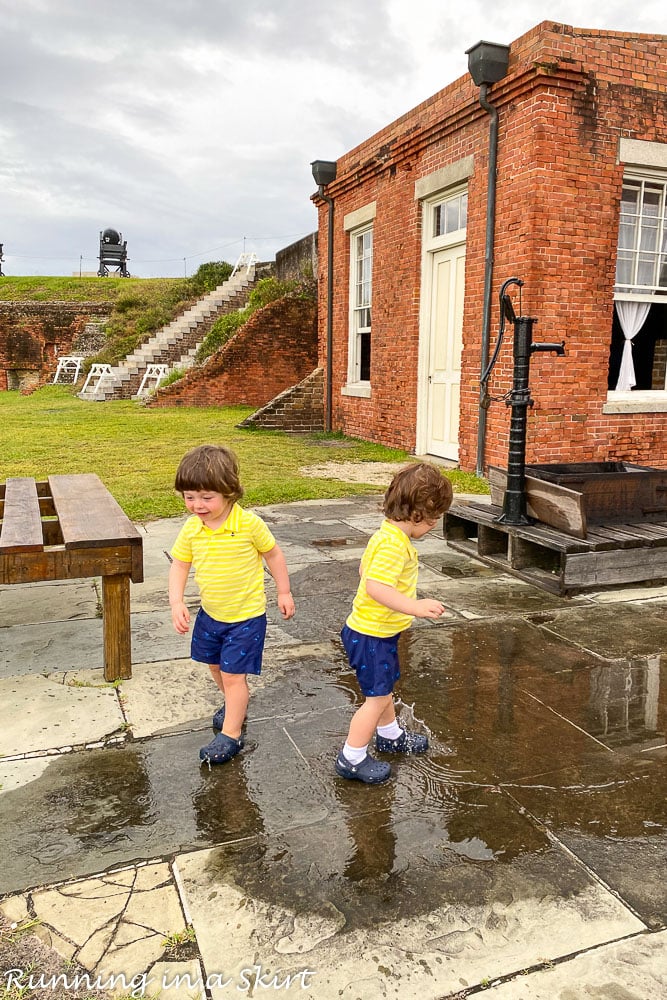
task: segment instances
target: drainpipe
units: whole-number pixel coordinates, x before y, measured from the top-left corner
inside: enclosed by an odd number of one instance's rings
[[[488,362],[490,335],[491,307],[494,252],[498,126],[498,111],[487,99],[488,83],[483,83],[480,88],[479,103],[490,116],[487,191],[484,287],[483,317],[481,347],[481,376],[485,373]],[[484,386],[480,386],[480,400],[478,414],[476,476],[484,477],[484,462],[487,416],[487,408],[482,405],[482,399],[486,394]]]
[[[509,60],[509,45],[481,41],[467,50],[469,71],[475,84],[480,87],[479,103],[490,116],[487,193],[484,292],[480,381],[486,371],[489,351],[495,220],[498,128],[498,111],[487,99],[489,86],[505,77],[507,73]],[[486,394],[481,385],[478,417],[477,455],[476,474],[481,478],[484,474],[484,456],[486,432],[486,408],[481,404]]]
[[[327,263],[326,345],[325,410],[325,430],[329,433],[332,429],[332,391],[333,369],[333,257],[334,225],[334,199],[325,192],[325,186],[336,179],[337,165],[335,161],[324,161],[318,160],[311,163],[313,177],[318,185],[318,196],[328,204]]]
[[[326,362],[326,381],[325,430],[329,432],[332,430],[332,391],[333,369],[333,244],[334,228],[333,224],[334,212],[334,199],[324,192],[324,188],[320,185],[318,192],[321,198],[327,202],[328,206],[327,270]]]

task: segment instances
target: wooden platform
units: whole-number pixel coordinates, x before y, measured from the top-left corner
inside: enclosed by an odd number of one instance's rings
[[[641,522],[598,524],[589,527],[585,538],[574,537],[538,522],[524,526],[510,526],[496,520],[502,513],[502,507],[471,501],[452,504],[444,519],[444,535],[450,547],[554,593],[567,595],[589,589],[601,589],[608,586],[667,580],[667,521],[653,523]]]

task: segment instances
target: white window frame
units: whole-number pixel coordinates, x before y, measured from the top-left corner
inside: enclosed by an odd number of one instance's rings
[[[372,338],[372,298],[374,223],[377,205],[373,202],[368,205],[347,215],[344,220],[344,227],[349,235],[349,281],[348,358],[347,383],[341,389],[341,395],[367,397],[371,396],[371,378],[361,378],[362,346],[362,338]]]
[[[427,210],[426,214],[428,229],[425,245],[432,251],[461,243],[466,240],[467,219],[468,191],[467,186],[441,195],[427,204]],[[444,221],[444,225],[438,225],[439,221]]]
[[[632,280],[620,282],[618,265],[613,301],[637,301],[667,305],[667,287],[659,284],[662,269],[667,266],[667,144],[642,142],[622,139],[619,145],[619,161],[626,163],[622,187],[635,186],[639,189],[638,208],[633,227],[633,214],[621,212],[617,245],[618,261],[622,254],[630,265],[631,273],[622,275]],[[633,390],[629,391],[607,390],[607,401],[603,407],[603,413],[667,412],[667,384],[664,389]],[[648,187],[661,192],[658,201],[658,210],[654,216],[646,216],[644,195]],[[626,234],[633,233],[632,245],[620,247],[624,225]],[[641,238],[655,229],[654,247]],[[651,275],[646,275],[646,268],[651,257],[655,259]],[[643,263],[644,274],[639,273]],[[641,225],[645,218],[648,225]]]
[[[615,288],[615,299],[629,299],[653,302],[667,300],[667,286],[659,283],[661,274],[667,267],[667,173],[641,172],[634,170],[627,170],[623,180],[623,189],[636,188],[639,194],[637,213],[623,212],[622,201],[619,228],[619,244],[617,250],[617,272]],[[654,216],[646,212],[646,191],[653,190],[659,196],[658,209]],[[629,282],[618,281],[618,271],[623,259],[628,261],[631,273]],[[632,246],[620,247],[620,240],[624,230],[632,230]],[[647,267],[651,272],[652,281],[641,281],[639,272],[643,269],[645,278]],[[647,246],[646,239],[654,229],[655,234],[654,247]]]

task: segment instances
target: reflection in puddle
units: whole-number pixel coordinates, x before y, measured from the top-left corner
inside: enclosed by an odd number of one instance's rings
[[[609,662],[591,669],[589,710],[590,728],[593,734],[605,738],[605,742],[614,747],[642,744],[659,736],[665,741],[665,730],[659,733],[660,699],[660,667],[661,655],[656,655]]]

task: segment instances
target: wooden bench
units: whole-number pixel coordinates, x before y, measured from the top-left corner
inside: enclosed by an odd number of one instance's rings
[[[91,474],[49,476],[45,483],[29,478],[8,478],[5,485],[0,484],[0,585],[102,577],[104,676],[106,682],[131,677],[130,584],[143,582],[143,552],[141,535],[96,475]]]

